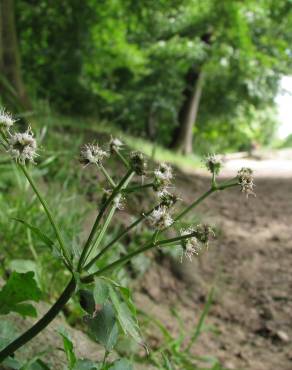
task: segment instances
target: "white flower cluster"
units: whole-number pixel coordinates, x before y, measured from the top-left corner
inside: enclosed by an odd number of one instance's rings
[[[156,192],[157,196],[161,199],[171,196],[169,189],[171,182],[173,178],[173,174],[172,167],[162,162],[156,170],[154,170],[154,175],[153,188]]]
[[[8,153],[10,154],[13,159],[20,163],[24,164],[27,162],[34,162],[34,160],[37,155],[36,151],[37,149],[37,144],[30,127],[26,132],[22,133],[16,133],[10,136],[9,141]]]
[[[254,184],[253,171],[249,168],[242,168],[239,172],[238,170],[238,175],[237,175],[239,183],[241,187],[241,191],[246,194],[247,198],[250,195],[256,196],[256,195],[253,190],[255,185]]]
[[[204,161],[206,168],[213,174],[218,175],[222,166],[222,162],[220,158],[216,155],[215,154],[211,154],[207,156],[206,157]]]
[[[183,249],[183,251],[181,257],[181,261],[184,255],[186,257],[191,261],[192,261],[192,256],[194,255],[198,255],[202,247],[201,243],[200,242],[195,235],[191,237],[182,241]],[[195,232],[194,228],[191,227],[186,229],[181,229],[180,232],[181,236],[183,236],[191,234]]]
[[[204,246],[208,246],[209,241],[212,236],[213,238],[215,234],[210,226],[206,224],[200,224],[195,227],[196,228],[190,227],[186,229],[181,229],[180,232],[181,236],[187,236],[185,235],[195,234],[187,238],[182,240],[182,245],[183,251],[181,257],[185,256],[191,260],[193,255],[198,255]]]
[[[92,164],[101,165],[103,160],[105,157],[109,157],[109,155],[107,152],[100,148],[98,144],[86,144],[83,148],[80,153],[80,162],[86,165]]]
[[[9,131],[9,130],[13,125],[16,121],[9,112],[6,112],[5,109],[2,109],[0,112],[0,129],[3,128],[5,130]]]
[[[168,227],[172,225],[174,221],[173,220],[169,212],[168,207],[164,206],[160,206],[152,211],[148,218],[150,222],[151,226],[159,230],[161,230]]]

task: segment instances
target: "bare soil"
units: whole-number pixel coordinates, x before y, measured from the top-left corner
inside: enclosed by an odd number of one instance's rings
[[[196,210],[204,219],[217,227],[217,240],[212,243],[207,253],[191,262],[185,261],[181,263],[166,259],[152,267],[143,279],[140,290],[136,295],[136,301],[141,308],[161,320],[173,334],[178,332],[177,324],[170,312],[170,307],[175,307],[180,313],[187,328],[192,329],[202,309],[208,292],[212,285],[216,290],[214,302],[205,323],[217,327],[217,334],[207,332],[202,334],[194,349],[197,355],[212,355],[220,359],[227,369],[276,370],[292,370],[292,276],[291,272],[292,254],[292,156],[283,159],[283,153],[279,153],[278,158],[269,159],[233,159],[227,162],[227,169],[222,176],[228,176],[243,163],[256,168],[256,197],[247,199],[237,188],[212,195],[202,204]],[[191,202],[206,190],[210,179],[204,174],[180,173],[177,177],[177,187],[186,202]],[[161,345],[158,333],[151,333],[150,343],[155,347]]]

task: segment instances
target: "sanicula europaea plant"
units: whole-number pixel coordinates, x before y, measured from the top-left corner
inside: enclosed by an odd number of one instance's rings
[[[168,164],[162,163],[153,171],[149,172],[146,159],[141,152],[133,152],[128,156],[124,156],[123,145],[119,139],[111,138],[108,149],[103,148],[97,143],[86,144],[80,151],[80,161],[86,171],[87,165],[95,166],[97,171],[101,171],[105,177],[109,186],[104,195],[91,230],[83,245],[78,249],[72,248],[66,243],[59,225],[54,215],[30,173],[29,166],[34,165],[38,155],[37,142],[30,127],[24,132],[18,132],[14,127],[15,120],[11,114],[3,110],[0,114],[0,140],[2,151],[8,155],[25,177],[42,206],[54,232],[58,247],[58,254],[71,275],[71,279],[61,295],[44,316],[40,319],[30,328],[0,351],[0,363],[44,330],[63,308],[71,297],[76,294],[80,298],[81,306],[88,314],[85,320],[90,326],[97,341],[103,344],[105,349],[104,363],[115,342],[111,339],[117,336],[117,328],[115,316],[112,306],[118,308],[118,300],[111,285],[109,273],[125,264],[138,255],[154,248],[173,247],[180,245],[182,258],[185,256],[190,259],[201,252],[208,244],[210,238],[214,236],[213,230],[209,225],[203,224],[180,228],[180,220],[205,199],[213,193],[230,188],[237,187],[247,195],[254,194],[253,190],[254,186],[252,172],[249,168],[242,168],[235,177],[226,182],[218,182],[217,177],[222,166],[221,160],[215,155],[206,156],[205,164],[212,176],[210,188],[198,198],[179,212],[175,213],[173,208],[179,198],[173,193],[173,170]],[[123,208],[134,192],[143,192],[146,188],[153,189],[157,201],[149,210],[139,215],[135,221],[126,227],[108,242],[104,242],[105,236],[117,210]],[[98,269],[98,261],[126,235],[144,221],[152,229],[152,235],[144,245],[122,256]],[[105,169],[105,162],[109,156],[114,156],[125,168],[125,173],[118,182],[112,178],[111,174]],[[111,323],[110,332],[110,338],[105,342],[99,327],[95,322],[99,319],[103,322]],[[130,334],[139,341],[136,328],[130,330],[122,318],[119,323],[123,331]],[[122,306],[118,313],[128,315],[132,308]],[[169,239],[167,230],[174,228],[177,235]],[[137,181],[133,186],[129,186],[133,179],[141,177],[142,181]],[[84,287],[94,285],[94,294]],[[121,289],[121,294],[125,296],[125,291]],[[118,289],[119,285],[115,283],[114,287]]]

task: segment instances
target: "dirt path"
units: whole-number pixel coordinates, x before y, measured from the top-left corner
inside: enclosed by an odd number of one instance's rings
[[[237,189],[214,195],[198,208],[197,212],[206,220],[217,225],[218,231],[217,241],[213,242],[209,252],[192,262],[177,263],[166,261],[154,268],[142,284],[142,293],[137,294],[137,301],[150,312],[154,314],[174,332],[178,328],[169,312],[169,306],[176,306],[182,316],[187,327],[191,327],[203,306],[203,301],[210,286],[214,285],[216,289],[216,298],[206,322],[217,327],[217,336],[210,332],[203,333],[194,351],[201,355],[212,355],[218,357],[228,369],[274,370],[292,370],[292,275],[291,271],[292,259],[292,162],[289,158],[279,158],[275,159],[267,159],[263,161],[238,159],[229,161],[223,174],[227,176],[242,164],[256,168],[256,198],[251,197],[247,200]],[[209,180],[205,176],[194,174],[181,174],[177,176],[179,190],[186,201],[191,201],[204,191]],[[169,266],[173,272],[169,274]]]

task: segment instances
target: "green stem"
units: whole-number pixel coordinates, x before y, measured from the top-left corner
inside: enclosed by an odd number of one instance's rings
[[[215,184],[207,191],[195,201],[192,203],[187,207],[180,213],[174,218],[174,221],[178,221],[180,219],[186,214],[198,205],[206,198],[213,193],[217,191],[221,191],[231,187],[234,187],[239,185],[237,180],[237,182],[231,182],[233,183],[228,182],[228,183]]]
[[[115,152],[120,159],[129,170],[130,166],[128,162],[125,157],[121,154],[119,150],[115,149],[114,150]]]
[[[102,164],[98,166],[102,172],[113,188],[117,187],[116,186],[115,182],[114,181],[106,170]]]
[[[74,292],[76,287],[76,283],[74,278],[72,278],[67,286],[59,298],[56,302],[50,309],[40,320],[24,333],[13,341],[0,352],[0,363],[4,361],[8,356],[12,356],[14,352],[20,348],[36,336],[50,324],[52,320],[56,317],[68,301]]]
[[[105,351],[103,359],[102,366],[101,370],[104,370],[106,364],[106,360],[109,354],[109,353],[105,348]]]
[[[172,238],[171,239],[159,240],[155,242],[152,241],[145,246],[137,250],[132,252],[125,256],[108,265],[102,269],[95,272],[81,279],[82,282],[86,284],[92,282],[94,279],[94,277],[99,276],[110,270],[114,269],[114,268],[127,262],[137,255],[142,253],[152,248],[165,245],[172,244],[175,242],[190,238],[194,236],[198,236],[198,232],[192,232],[192,233]]]
[[[129,170],[124,177],[113,191],[109,198],[105,201],[100,210],[97,216],[88,238],[84,246],[79,260],[78,267],[78,269],[79,273],[84,262],[84,259],[87,254],[88,250],[90,247],[95,235],[100,222],[104,214],[104,213],[109,205],[114,199],[124,185],[128,181],[130,180],[133,174],[133,170]]]
[[[37,187],[29,173],[24,165],[18,164],[19,168],[20,167],[35,193],[43,207],[48,218],[53,228],[63,254],[68,266],[67,267],[71,266],[70,257],[69,251],[68,250],[62,238],[61,233],[52,215],[48,205],[44,198],[43,197],[38,190]]]
[[[180,213],[174,218],[174,221],[178,221],[180,219],[191,210],[197,206],[199,204],[206,198],[214,192],[217,190],[213,188],[212,188],[207,191],[195,201],[192,203],[187,207]]]
[[[141,190],[141,189],[150,188],[148,187],[153,187],[153,183],[147,183],[149,184],[140,185],[131,187],[124,190],[123,189],[123,193],[127,193],[126,194]]]
[[[90,259],[90,256],[95,248],[98,247],[103,238],[105,233],[114,214],[116,210],[116,205],[113,205],[111,208],[109,213],[97,238],[93,244],[92,242],[92,245],[84,260],[84,265],[89,257]]]
[[[90,261],[84,268],[86,270],[90,268],[94,263],[106,253],[108,249],[124,236],[132,229],[138,225],[140,223],[157,208],[161,206],[161,203],[146,212],[142,214],[139,218],[120,233],[102,249],[99,254]]]

